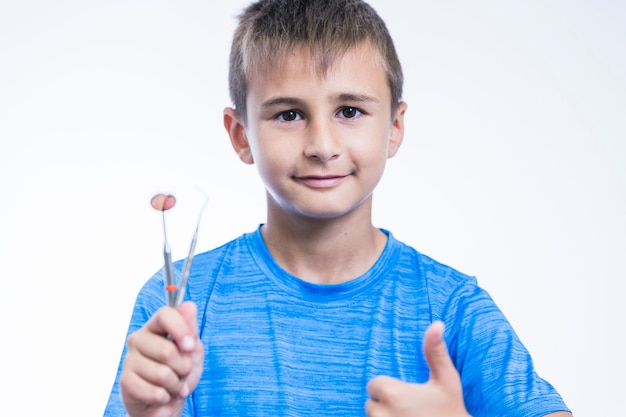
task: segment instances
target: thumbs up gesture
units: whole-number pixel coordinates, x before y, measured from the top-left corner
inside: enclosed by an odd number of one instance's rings
[[[460,377],[452,362],[443,338],[444,324],[439,321],[433,323],[426,331],[424,343],[424,351],[430,370],[430,378],[428,382],[421,384],[403,382],[397,379],[385,376],[380,376],[371,380],[367,387],[370,398],[366,403],[366,413],[368,417],[416,417],[431,416],[470,417],[464,405],[462,387]]]

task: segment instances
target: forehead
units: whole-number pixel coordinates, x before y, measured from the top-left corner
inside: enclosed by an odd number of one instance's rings
[[[349,46],[334,45],[330,48],[325,48],[321,45],[314,45],[312,46],[302,43],[282,49],[280,44],[271,46],[267,44],[265,48],[257,48],[249,50],[243,57],[243,67],[248,79],[254,76],[258,77],[269,76],[285,63],[286,60],[291,60],[295,59],[307,61],[307,64],[323,75],[333,66],[347,55],[358,54],[362,56],[364,60],[374,60],[384,67],[384,61],[380,52],[370,41],[363,41],[362,42]]]
[[[255,93],[272,94],[274,90],[295,90],[299,86],[312,83],[322,86],[339,88],[364,90],[373,95],[390,100],[391,93],[384,64],[379,52],[368,43],[362,43],[339,54],[330,57],[321,52],[311,51],[307,46],[298,46],[272,59],[267,59],[254,66],[248,77],[248,95]]]

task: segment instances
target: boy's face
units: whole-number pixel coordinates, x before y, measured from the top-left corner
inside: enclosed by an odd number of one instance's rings
[[[391,115],[391,97],[386,75],[375,53],[365,44],[350,50],[335,62],[325,75],[319,73],[313,64],[308,49],[299,49],[287,54],[283,62],[261,76],[253,75],[249,81],[247,101],[248,114],[246,125],[240,122],[234,110],[228,108],[225,114],[225,123],[235,149],[245,163],[255,163],[268,192],[269,219],[274,214],[287,214],[316,218],[335,218],[366,208],[368,219],[371,195],[382,175],[387,159],[395,154],[402,141],[405,104],[400,103],[395,114]]]

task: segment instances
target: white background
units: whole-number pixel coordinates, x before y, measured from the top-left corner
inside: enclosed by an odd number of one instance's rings
[[[150,208],[148,199],[158,191],[175,192],[180,202],[167,216],[175,258],[185,255],[204,192],[210,196],[201,227],[199,250],[209,249],[251,230],[264,220],[264,192],[254,169],[239,162],[222,127],[221,111],[227,104],[227,57],[236,15],[248,1],[18,1],[0,0],[0,272],[3,290],[0,316],[2,324],[0,414],[15,416],[101,416],[114,376],[134,298],[144,281],[161,266],[161,215]],[[626,53],[626,10],[623,2],[604,0],[496,1],[371,1],[389,25],[405,69],[405,98],[409,105],[405,142],[398,156],[392,160],[375,196],[375,223],[421,251],[478,278],[507,315],[534,356],[538,371],[558,388],[577,417],[623,414],[624,372],[622,341],[626,314],[623,282],[626,278]]]

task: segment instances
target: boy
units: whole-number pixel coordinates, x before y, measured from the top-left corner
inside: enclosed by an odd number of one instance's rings
[[[229,81],[234,107],[224,110],[224,124],[237,154],[243,162],[256,165],[267,190],[267,221],[255,231],[195,258],[188,286],[188,301],[177,310],[163,306],[163,277],[158,273],[141,290],[133,313],[127,344],[105,416],[232,416],[236,415],[319,416],[571,416],[558,393],[535,373],[530,356],[489,296],[478,287],[475,280],[436,262],[394,239],[391,233],[371,225],[372,193],[384,171],[386,159],[394,156],[402,142],[406,104],[401,100],[402,72],[394,47],[384,23],[369,5],[358,0],[260,0],[244,10],[232,44]]]

